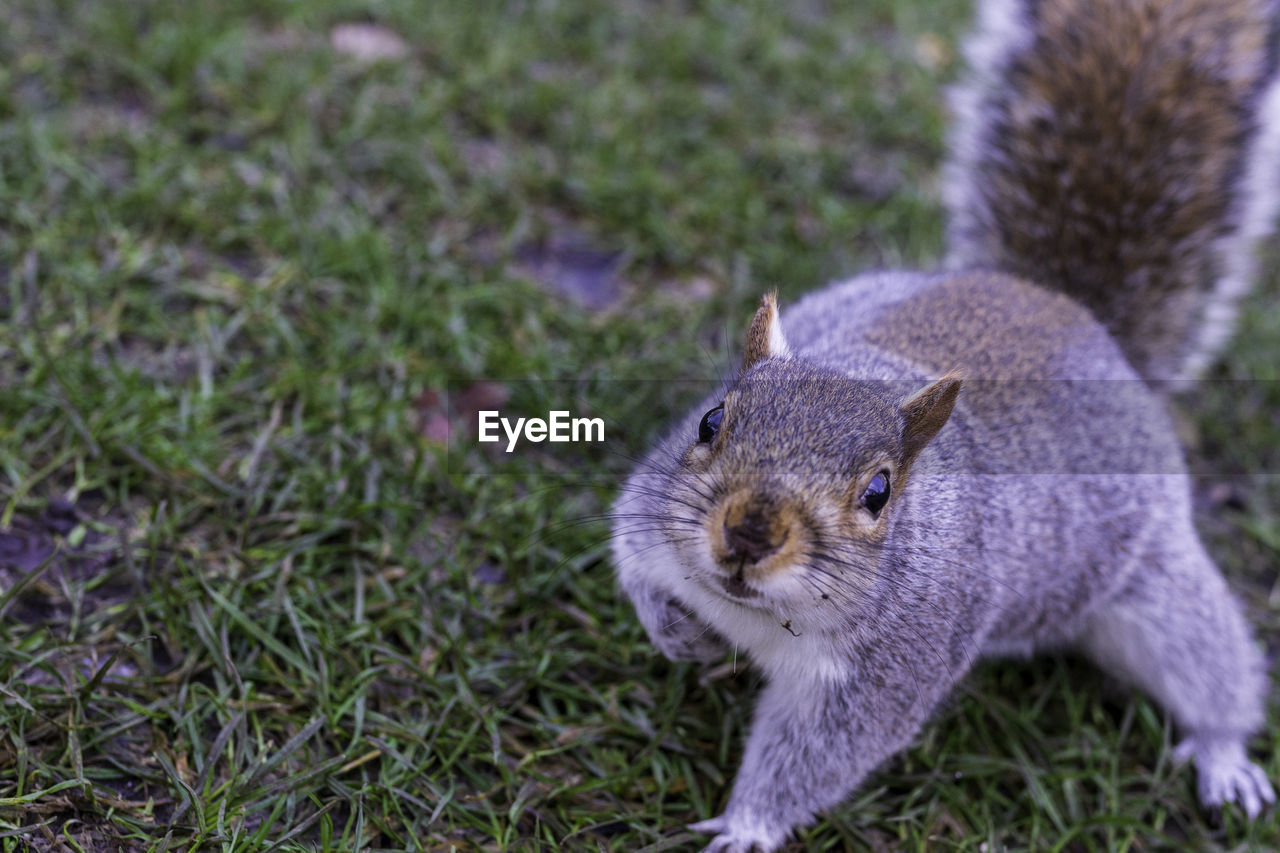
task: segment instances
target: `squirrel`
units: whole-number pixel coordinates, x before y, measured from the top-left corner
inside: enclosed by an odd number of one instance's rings
[[[1191,487],[1162,386],[1202,370],[1229,332],[1234,303],[1253,273],[1252,246],[1274,223],[1280,162],[1280,87],[1276,73],[1274,9],[1264,0],[983,0],[967,51],[972,70],[953,95],[958,118],[944,172],[950,255],[943,272],[873,272],[810,294],[781,315],[774,295],[765,296],[750,323],[740,372],[677,423],[632,472],[613,508],[613,553],[618,579],[656,649],[672,660],[710,661],[743,650],[766,677],[725,812],[690,828],[714,835],[708,851],[776,850],[796,828],[845,798],[877,767],[906,747],[977,659],[1072,647],[1151,696],[1173,716],[1182,736],[1174,757],[1196,763],[1199,799],[1209,809],[1234,803],[1253,819],[1275,798],[1267,776],[1246,756],[1245,740],[1263,725],[1268,676],[1248,623],[1192,525]]]

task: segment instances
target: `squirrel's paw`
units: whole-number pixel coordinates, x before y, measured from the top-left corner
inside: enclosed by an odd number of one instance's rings
[[[1175,749],[1174,758],[1180,764],[1194,757],[1198,775],[1198,795],[1205,808],[1219,809],[1231,801],[1238,804],[1250,819],[1256,818],[1266,806],[1275,802],[1275,793],[1264,771],[1247,758],[1243,745],[1239,740],[1227,737],[1202,735],[1188,737]]]
[[[730,821],[726,814],[714,818],[689,825],[687,828],[695,832],[707,834],[716,833],[715,837],[704,849],[703,853],[770,853],[778,848],[785,839],[787,833],[772,832],[749,821]]]
[[[711,662],[723,657],[727,651],[722,639],[687,607],[674,599],[668,599],[652,623],[654,627],[650,632],[650,639],[662,654],[673,661]]]

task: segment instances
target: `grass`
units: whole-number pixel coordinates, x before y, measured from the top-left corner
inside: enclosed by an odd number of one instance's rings
[[[748,670],[704,672],[658,659],[614,587],[602,515],[627,461],[705,381],[730,368],[754,298],[776,285],[785,302],[827,280],[877,266],[931,266],[942,252],[937,172],[942,146],[941,86],[956,73],[955,44],[969,13],[965,3],[566,2],[478,3],[12,0],[0,44],[0,850],[698,849],[682,824],[717,812],[728,792],[756,682]],[[1170,723],[1155,709],[1072,658],[1048,657],[1026,665],[984,665],[914,747],[793,844],[794,850],[1277,848],[1280,822],[1214,822],[1195,808],[1191,774],[1169,765]],[[1255,299],[1216,379],[1181,402],[1203,493],[1202,526],[1271,650],[1280,638],[1275,565],[1280,543],[1280,491],[1276,485],[1280,398],[1273,380],[1280,347],[1273,288]],[[564,407],[608,416],[608,450],[488,452],[465,434],[474,410],[504,398],[512,412]],[[369,63],[335,51],[329,34],[343,23],[376,23],[402,38],[406,54]],[[1256,751],[1278,779],[1276,715]]]

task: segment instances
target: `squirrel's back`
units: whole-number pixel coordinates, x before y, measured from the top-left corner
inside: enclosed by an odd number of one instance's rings
[[[1141,375],[1155,381],[1195,377],[1221,347],[1233,326],[1237,302],[1256,274],[1255,245],[1273,226],[1280,194],[1280,85],[1276,81],[1276,10],[1271,0],[990,0],[981,4],[979,29],[969,44],[970,77],[953,92],[956,118],[944,192],[949,214],[950,266],[996,268],[1068,293],[1088,307],[1111,332]]]
[[[1074,300],[1007,274],[987,271],[940,273],[873,272],[808,295],[781,314],[781,326],[796,357],[831,369],[856,381],[921,380],[954,371],[967,378],[960,405],[985,450],[981,459],[964,462],[963,470],[1020,474],[1181,473],[1182,456],[1160,399],[1140,380],[1111,336]]]

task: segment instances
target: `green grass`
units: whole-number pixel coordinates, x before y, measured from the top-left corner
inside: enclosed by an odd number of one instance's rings
[[[614,586],[602,521],[626,461],[705,380],[729,369],[754,299],[777,286],[785,302],[830,279],[877,266],[930,266],[942,252],[937,179],[944,123],[941,96],[968,13],[967,3],[493,2],[115,2],[12,0],[0,38],[0,850],[638,849],[698,849],[681,826],[724,805],[757,681],[749,671],[706,673],[657,658]],[[1280,847],[1277,818],[1216,825],[1194,807],[1192,775],[1169,765],[1170,724],[1147,700],[1110,688],[1089,666],[1053,656],[1026,665],[984,665],[913,747],[791,848],[1148,850],[1174,844],[1227,849]],[[1181,400],[1205,492],[1203,527],[1270,648],[1280,639],[1275,567],[1280,546],[1280,487],[1258,471],[1280,471],[1280,393],[1269,383],[1219,383]],[[564,405],[610,415],[612,451],[491,453],[457,433],[449,452],[438,440],[452,403],[506,394],[521,412]],[[1257,298],[1217,378],[1273,377],[1280,350],[1274,288]],[[335,53],[328,34],[344,22],[377,22],[406,41],[406,57],[368,64]],[[584,259],[609,291],[603,311],[554,293],[555,265],[577,271]],[[1256,749],[1278,779],[1277,716]]]

